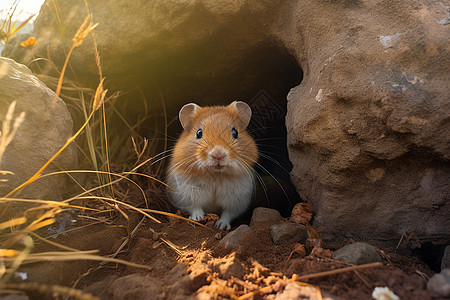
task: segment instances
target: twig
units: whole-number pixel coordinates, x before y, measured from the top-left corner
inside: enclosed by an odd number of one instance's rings
[[[356,270],[353,271],[356,276],[370,289],[372,288],[368,281]]]
[[[350,271],[368,268],[378,267],[383,266],[383,264],[379,262],[374,262],[376,263],[371,263],[367,264],[348,267],[327,271],[316,273],[300,276],[297,277],[298,280],[304,280],[312,278],[316,278],[321,277],[333,275]]]

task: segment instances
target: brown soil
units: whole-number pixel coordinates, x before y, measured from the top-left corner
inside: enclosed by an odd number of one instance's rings
[[[99,249],[102,255],[114,254],[126,240],[129,233],[132,237],[115,257],[152,268],[143,269],[111,263],[88,262],[84,261],[70,262],[37,263],[22,266],[20,271],[28,274],[28,280],[22,281],[16,278],[16,282],[36,282],[51,285],[68,286],[105,299],[274,299],[276,294],[281,292],[288,283],[295,281],[305,290],[301,299],[365,299],[371,299],[371,293],[375,287],[388,287],[402,299],[440,299],[437,295],[426,290],[427,278],[434,273],[416,258],[402,256],[387,250],[379,251],[383,259],[383,266],[344,272],[339,274],[303,280],[299,276],[348,267],[345,263],[335,261],[327,257],[326,250],[304,257],[294,250],[294,245],[274,245],[265,227],[246,237],[244,243],[233,251],[224,249],[219,243],[225,232],[209,227],[195,226],[185,221],[164,217],[164,223],[158,224],[148,219],[142,220],[140,215],[127,211],[128,220],[118,213],[109,224],[101,223],[59,236],[51,241],[82,250]],[[53,298],[66,299],[63,292],[56,292],[50,287],[46,289],[41,287],[40,291],[26,292],[33,299]],[[53,251],[58,250],[45,244],[37,244],[35,251]],[[312,286],[301,286],[301,282]],[[291,299],[286,296],[282,299]]]

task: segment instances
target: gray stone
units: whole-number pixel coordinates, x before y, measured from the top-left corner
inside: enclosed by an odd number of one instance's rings
[[[434,292],[439,294],[444,297],[449,297],[450,295],[450,270],[448,267],[447,269],[443,269],[441,272],[436,274],[431,277],[427,284],[427,289]]]
[[[72,134],[73,122],[65,104],[59,97],[53,106],[55,93],[31,73],[27,67],[7,58],[0,58],[0,115],[3,120],[11,102],[17,101],[13,118],[17,118],[21,112],[25,112],[24,121],[18,128],[14,137],[7,147],[1,159],[0,170],[12,172],[14,175],[1,176],[8,181],[0,183],[0,194],[4,195],[27,180],[45,164],[66,142]],[[38,180],[26,187],[17,197],[46,200],[61,200],[66,187],[66,175],[52,175]],[[76,149],[73,144],[64,151],[44,170],[43,175],[56,171],[73,169],[76,165]],[[21,205],[9,206],[8,213],[14,214],[19,213],[24,209]]]
[[[255,230],[261,229],[262,225],[264,227],[270,226],[274,224],[280,220],[282,218],[280,214],[277,210],[272,209],[263,207],[258,207],[253,210],[253,212],[250,224],[250,228],[254,230]]]
[[[300,224],[294,223],[279,223],[271,226],[270,229],[272,239],[275,244],[301,243],[305,242],[307,238],[308,234],[306,226]]]
[[[231,249],[237,247],[240,243],[245,234],[252,231],[250,227],[244,224],[242,225],[241,225],[236,229],[230,232],[224,237],[220,240],[219,244],[223,246],[223,247],[227,249]]]
[[[382,262],[381,258],[374,247],[370,245],[363,243],[357,242],[359,243],[354,243],[343,247],[335,251],[334,251],[332,255],[333,259],[356,265],[360,265],[375,262]]]
[[[450,268],[450,245],[448,246],[446,246],[442,260],[441,265],[441,269],[443,269]]]

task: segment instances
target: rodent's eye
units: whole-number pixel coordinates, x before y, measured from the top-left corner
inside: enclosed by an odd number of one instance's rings
[[[232,128],[232,137],[235,139],[239,138],[238,137],[238,131],[234,128]]]
[[[196,137],[197,139],[201,139],[203,134],[201,127],[200,129],[198,129],[196,133]]]

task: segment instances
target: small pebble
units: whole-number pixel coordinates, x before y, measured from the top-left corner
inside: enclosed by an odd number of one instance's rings
[[[230,232],[224,237],[220,240],[219,245],[220,243],[223,247],[227,249],[231,249],[236,247],[240,245],[241,241],[241,240],[245,234],[246,233],[252,231],[252,230],[249,226],[245,225],[241,225],[236,229]]]
[[[288,222],[290,223],[280,223],[270,226],[270,230],[273,242],[278,245],[281,244],[285,244],[304,243],[308,236],[307,230],[306,226],[300,224],[294,223]]]
[[[261,225],[270,226],[276,223],[282,218],[280,214],[277,210],[272,209],[263,207],[258,207],[254,209],[251,220],[250,225],[251,228],[255,230],[260,229]]]
[[[354,243],[343,247],[333,252],[332,258],[341,261],[352,264],[359,265],[376,262],[382,262],[381,258],[374,247],[370,245],[363,243],[357,242],[359,243]]]

